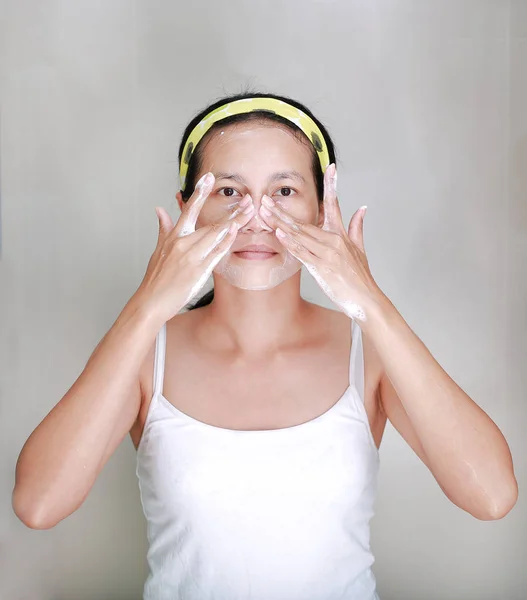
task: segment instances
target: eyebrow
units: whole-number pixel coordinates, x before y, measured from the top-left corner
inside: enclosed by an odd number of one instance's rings
[[[300,181],[306,183],[305,179],[299,172],[295,171],[284,171],[282,172],[277,172],[273,174],[269,177],[269,182],[274,182],[285,179],[295,179]],[[215,174],[216,180],[222,179],[226,179],[233,180],[239,183],[244,184],[246,183],[245,179],[240,175],[236,173],[220,172]]]

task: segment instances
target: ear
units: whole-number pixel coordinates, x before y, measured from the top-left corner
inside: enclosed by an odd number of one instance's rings
[[[183,201],[181,189],[178,193],[177,191],[176,197],[180,210],[183,211],[183,206],[184,202]]]

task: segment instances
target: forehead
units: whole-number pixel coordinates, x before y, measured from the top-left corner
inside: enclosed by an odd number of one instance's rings
[[[269,123],[249,122],[247,123],[235,123],[216,129],[204,143],[202,155],[204,165],[212,162],[216,165],[220,161],[238,160],[242,157],[245,161],[253,159],[257,160],[265,156],[266,160],[271,162],[292,161],[298,167],[310,168],[312,157],[312,149],[309,141],[300,139],[288,128],[279,124]]]

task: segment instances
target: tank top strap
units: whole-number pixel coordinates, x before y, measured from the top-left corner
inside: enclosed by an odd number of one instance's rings
[[[154,396],[158,393],[162,394],[163,388],[164,371],[165,365],[166,343],[166,324],[165,322],[156,337],[155,356],[154,365],[153,392]]]
[[[350,356],[349,377],[350,385],[355,385],[363,403],[364,401],[364,363],[362,337],[362,331],[360,327],[354,319],[351,319],[352,323],[352,343]]]

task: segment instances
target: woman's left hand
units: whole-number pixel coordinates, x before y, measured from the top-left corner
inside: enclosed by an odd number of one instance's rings
[[[333,163],[326,170],[324,177],[324,224],[321,228],[309,223],[301,222],[267,196],[263,196],[260,214],[267,224],[276,230],[276,237],[292,255],[305,265],[326,295],[345,313],[351,318],[363,321],[367,319],[370,305],[383,295],[373,278],[370,271],[364,247],[363,230],[365,207],[358,209],[353,216],[346,233],[336,193],[336,169]],[[266,214],[266,207],[270,214]]]

